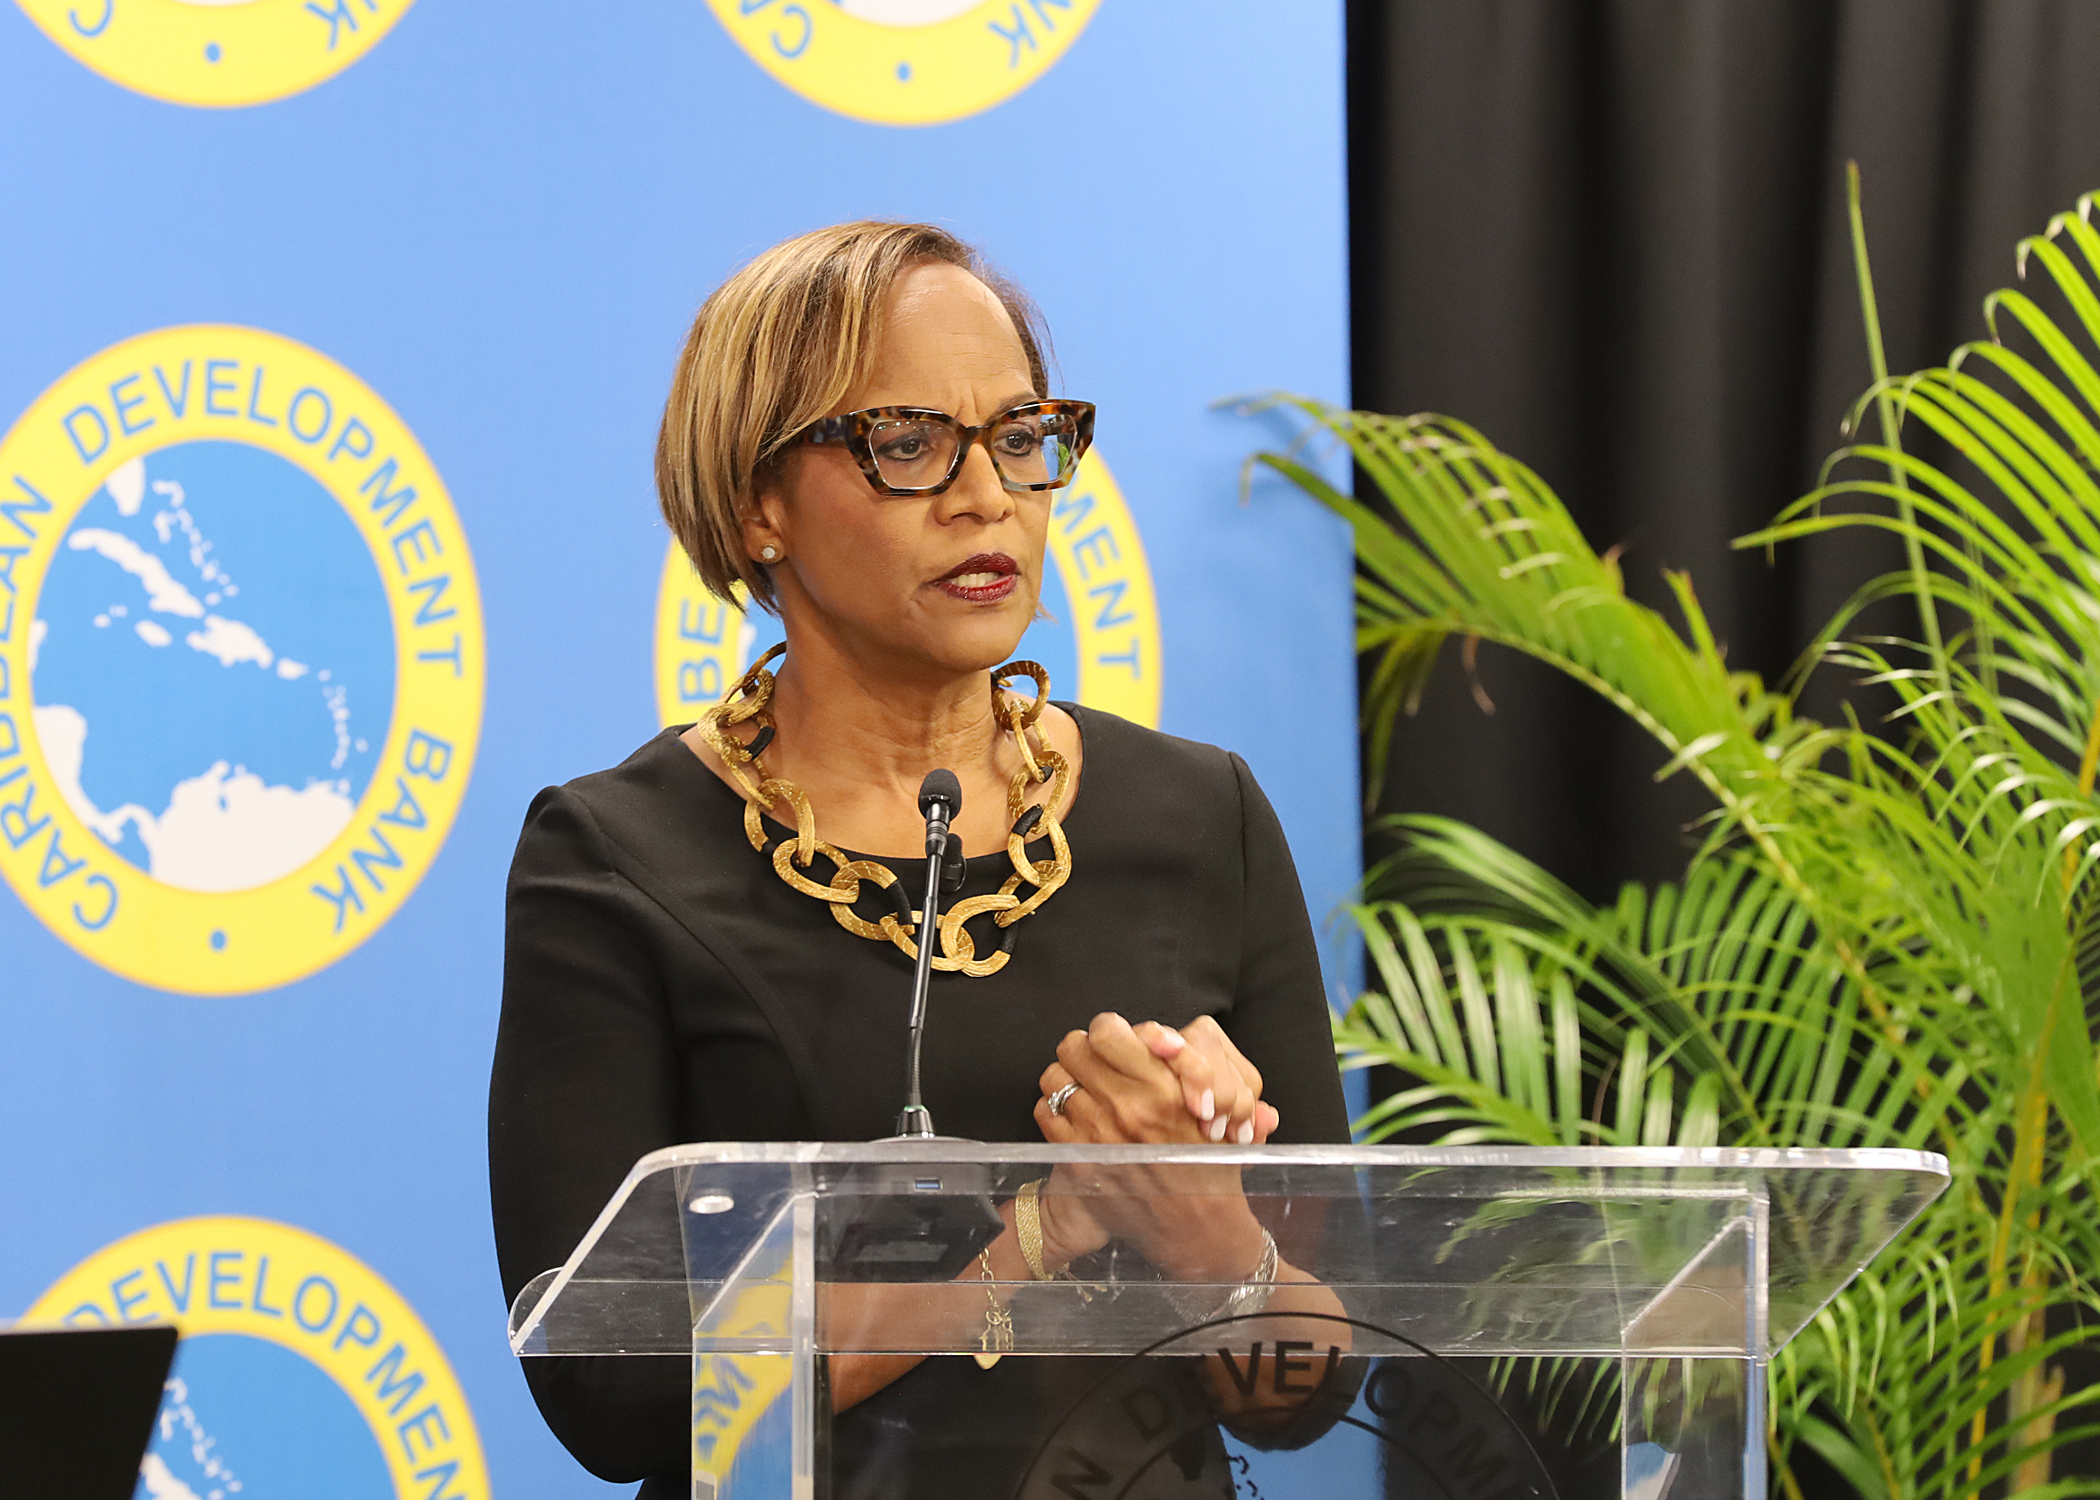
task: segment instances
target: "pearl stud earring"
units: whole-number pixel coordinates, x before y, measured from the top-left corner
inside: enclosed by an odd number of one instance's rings
[[[778,550],[775,546],[768,544],[761,548],[761,556],[764,561],[770,563],[776,561],[779,555]]]

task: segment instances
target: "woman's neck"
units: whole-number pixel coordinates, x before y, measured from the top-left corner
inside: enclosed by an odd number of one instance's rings
[[[929,770],[943,766],[957,771],[991,769],[1001,735],[993,714],[988,671],[957,675],[874,673],[825,653],[790,651],[776,676],[771,704],[780,750],[767,755],[791,779],[803,782],[849,777],[872,791],[902,794],[914,808],[918,785]]]
[[[988,669],[952,671],[893,653],[856,652],[819,630],[790,631],[788,655],[777,673],[769,709],[778,734],[762,757],[768,774],[796,784],[806,793],[818,817],[820,836],[835,845],[887,858],[911,857],[923,847],[924,824],[916,801],[927,772],[944,767],[956,773],[963,790],[963,814],[955,829],[971,852],[990,852],[1004,835],[1006,786],[1021,761],[994,715]]]

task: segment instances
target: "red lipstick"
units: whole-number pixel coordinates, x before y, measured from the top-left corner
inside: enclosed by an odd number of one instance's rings
[[[995,602],[1005,599],[1018,587],[1018,563],[1005,553],[978,553],[966,559],[935,580],[935,585],[951,596],[970,602]]]

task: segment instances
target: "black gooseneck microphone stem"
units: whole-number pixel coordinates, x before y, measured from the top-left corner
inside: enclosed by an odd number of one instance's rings
[[[935,1135],[930,1113],[923,1104],[921,1077],[921,1047],[928,1003],[932,958],[937,937],[938,904],[942,881],[942,868],[950,835],[949,824],[960,811],[960,785],[951,771],[937,770],[928,775],[920,789],[919,804],[926,821],[927,875],[922,899],[912,999],[909,1015],[906,1093],[897,1128],[898,1137],[931,1138]]]
[[[922,1101],[921,1068],[921,1047],[930,984],[931,960],[937,936],[937,903],[939,895],[941,855],[930,852],[928,874],[924,891],[909,1025],[906,1100],[896,1129],[899,1136],[930,1138],[935,1134],[929,1113]],[[929,837],[929,851],[934,841]],[[945,835],[940,842],[945,848]]]

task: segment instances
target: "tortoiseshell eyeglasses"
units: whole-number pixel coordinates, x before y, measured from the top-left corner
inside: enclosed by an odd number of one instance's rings
[[[821,419],[802,431],[795,440],[812,444],[843,444],[877,493],[896,496],[928,496],[943,493],[955,479],[972,444],[982,444],[1007,491],[1046,491],[1069,484],[1090,444],[1096,409],[1091,402],[1047,399],[1013,407],[974,428],[938,410],[898,406],[873,408]]]

